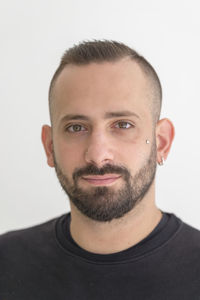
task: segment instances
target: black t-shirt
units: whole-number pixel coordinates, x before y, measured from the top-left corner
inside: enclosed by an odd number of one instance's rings
[[[70,213],[69,213],[45,223],[25,229],[10,232],[0,236],[0,300],[105,300],[180,300],[200,300],[200,231],[183,222],[173,214],[165,213],[157,226],[147,237],[137,244],[123,251],[112,254],[96,254],[86,251],[77,245],[71,237],[69,228],[70,220]]]

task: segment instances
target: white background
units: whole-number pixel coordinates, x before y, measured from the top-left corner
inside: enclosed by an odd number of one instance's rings
[[[170,0],[166,1],[156,0],[100,0],[52,0],[12,0],[0,0],[0,7],[0,187],[0,233],[13,229],[22,228],[43,222],[64,213],[69,210],[68,201],[58,182],[54,169],[48,168],[40,136],[42,125],[49,122],[47,94],[50,80],[65,49],[80,41],[87,39],[112,39],[121,41],[136,49],[150,61],[157,71],[161,80],[164,92],[162,117],[169,117],[174,123],[176,130],[176,135],[172,150],[164,167],[159,168],[157,175],[157,191],[156,198],[157,204],[162,210],[172,212],[189,224],[200,229],[200,200],[199,196],[200,180],[200,150],[200,83],[200,10],[199,1]]]

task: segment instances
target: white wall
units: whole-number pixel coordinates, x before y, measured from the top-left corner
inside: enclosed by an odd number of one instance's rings
[[[1,84],[0,93],[0,134],[1,138],[0,157],[0,233],[13,229],[22,228],[39,223],[64,213],[69,210],[68,201],[58,182],[54,169],[49,168],[46,163],[46,159],[40,138],[42,124],[49,123],[47,93],[50,80],[65,49],[84,39],[113,39],[124,42],[133,47],[146,57],[157,70],[163,86],[164,100],[162,117],[168,117],[173,121],[176,128],[176,136],[173,147],[165,166],[159,169],[157,176],[157,203],[160,208],[166,211],[173,212],[187,222],[200,229],[200,219],[199,215],[200,203],[199,191],[200,183],[200,157],[199,153],[200,145],[200,83],[200,35],[199,0],[170,0],[166,1],[156,0],[100,0],[17,0],[0,0],[0,80]]]

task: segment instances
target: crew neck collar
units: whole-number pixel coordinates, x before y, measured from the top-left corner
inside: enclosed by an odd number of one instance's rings
[[[118,263],[126,261],[134,260],[149,254],[156,249],[167,243],[176,233],[180,228],[183,222],[173,214],[164,212],[163,213],[161,220],[149,235],[135,245],[124,250],[116,253],[108,254],[97,254],[89,252],[81,248],[73,239],[71,235],[70,230],[71,214],[69,213],[62,216],[57,220],[56,227],[56,237],[63,250],[71,254],[79,257],[85,260],[97,263]]]

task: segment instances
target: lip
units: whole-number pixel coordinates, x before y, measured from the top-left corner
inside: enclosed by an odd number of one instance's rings
[[[94,176],[85,176],[81,178],[91,184],[96,185],[105,185],[110,184],[114,182],[119,178],[122,176],[119,175],[115,176],[117,175],[109,174],[111,175],[98,176],[100,175]]]

